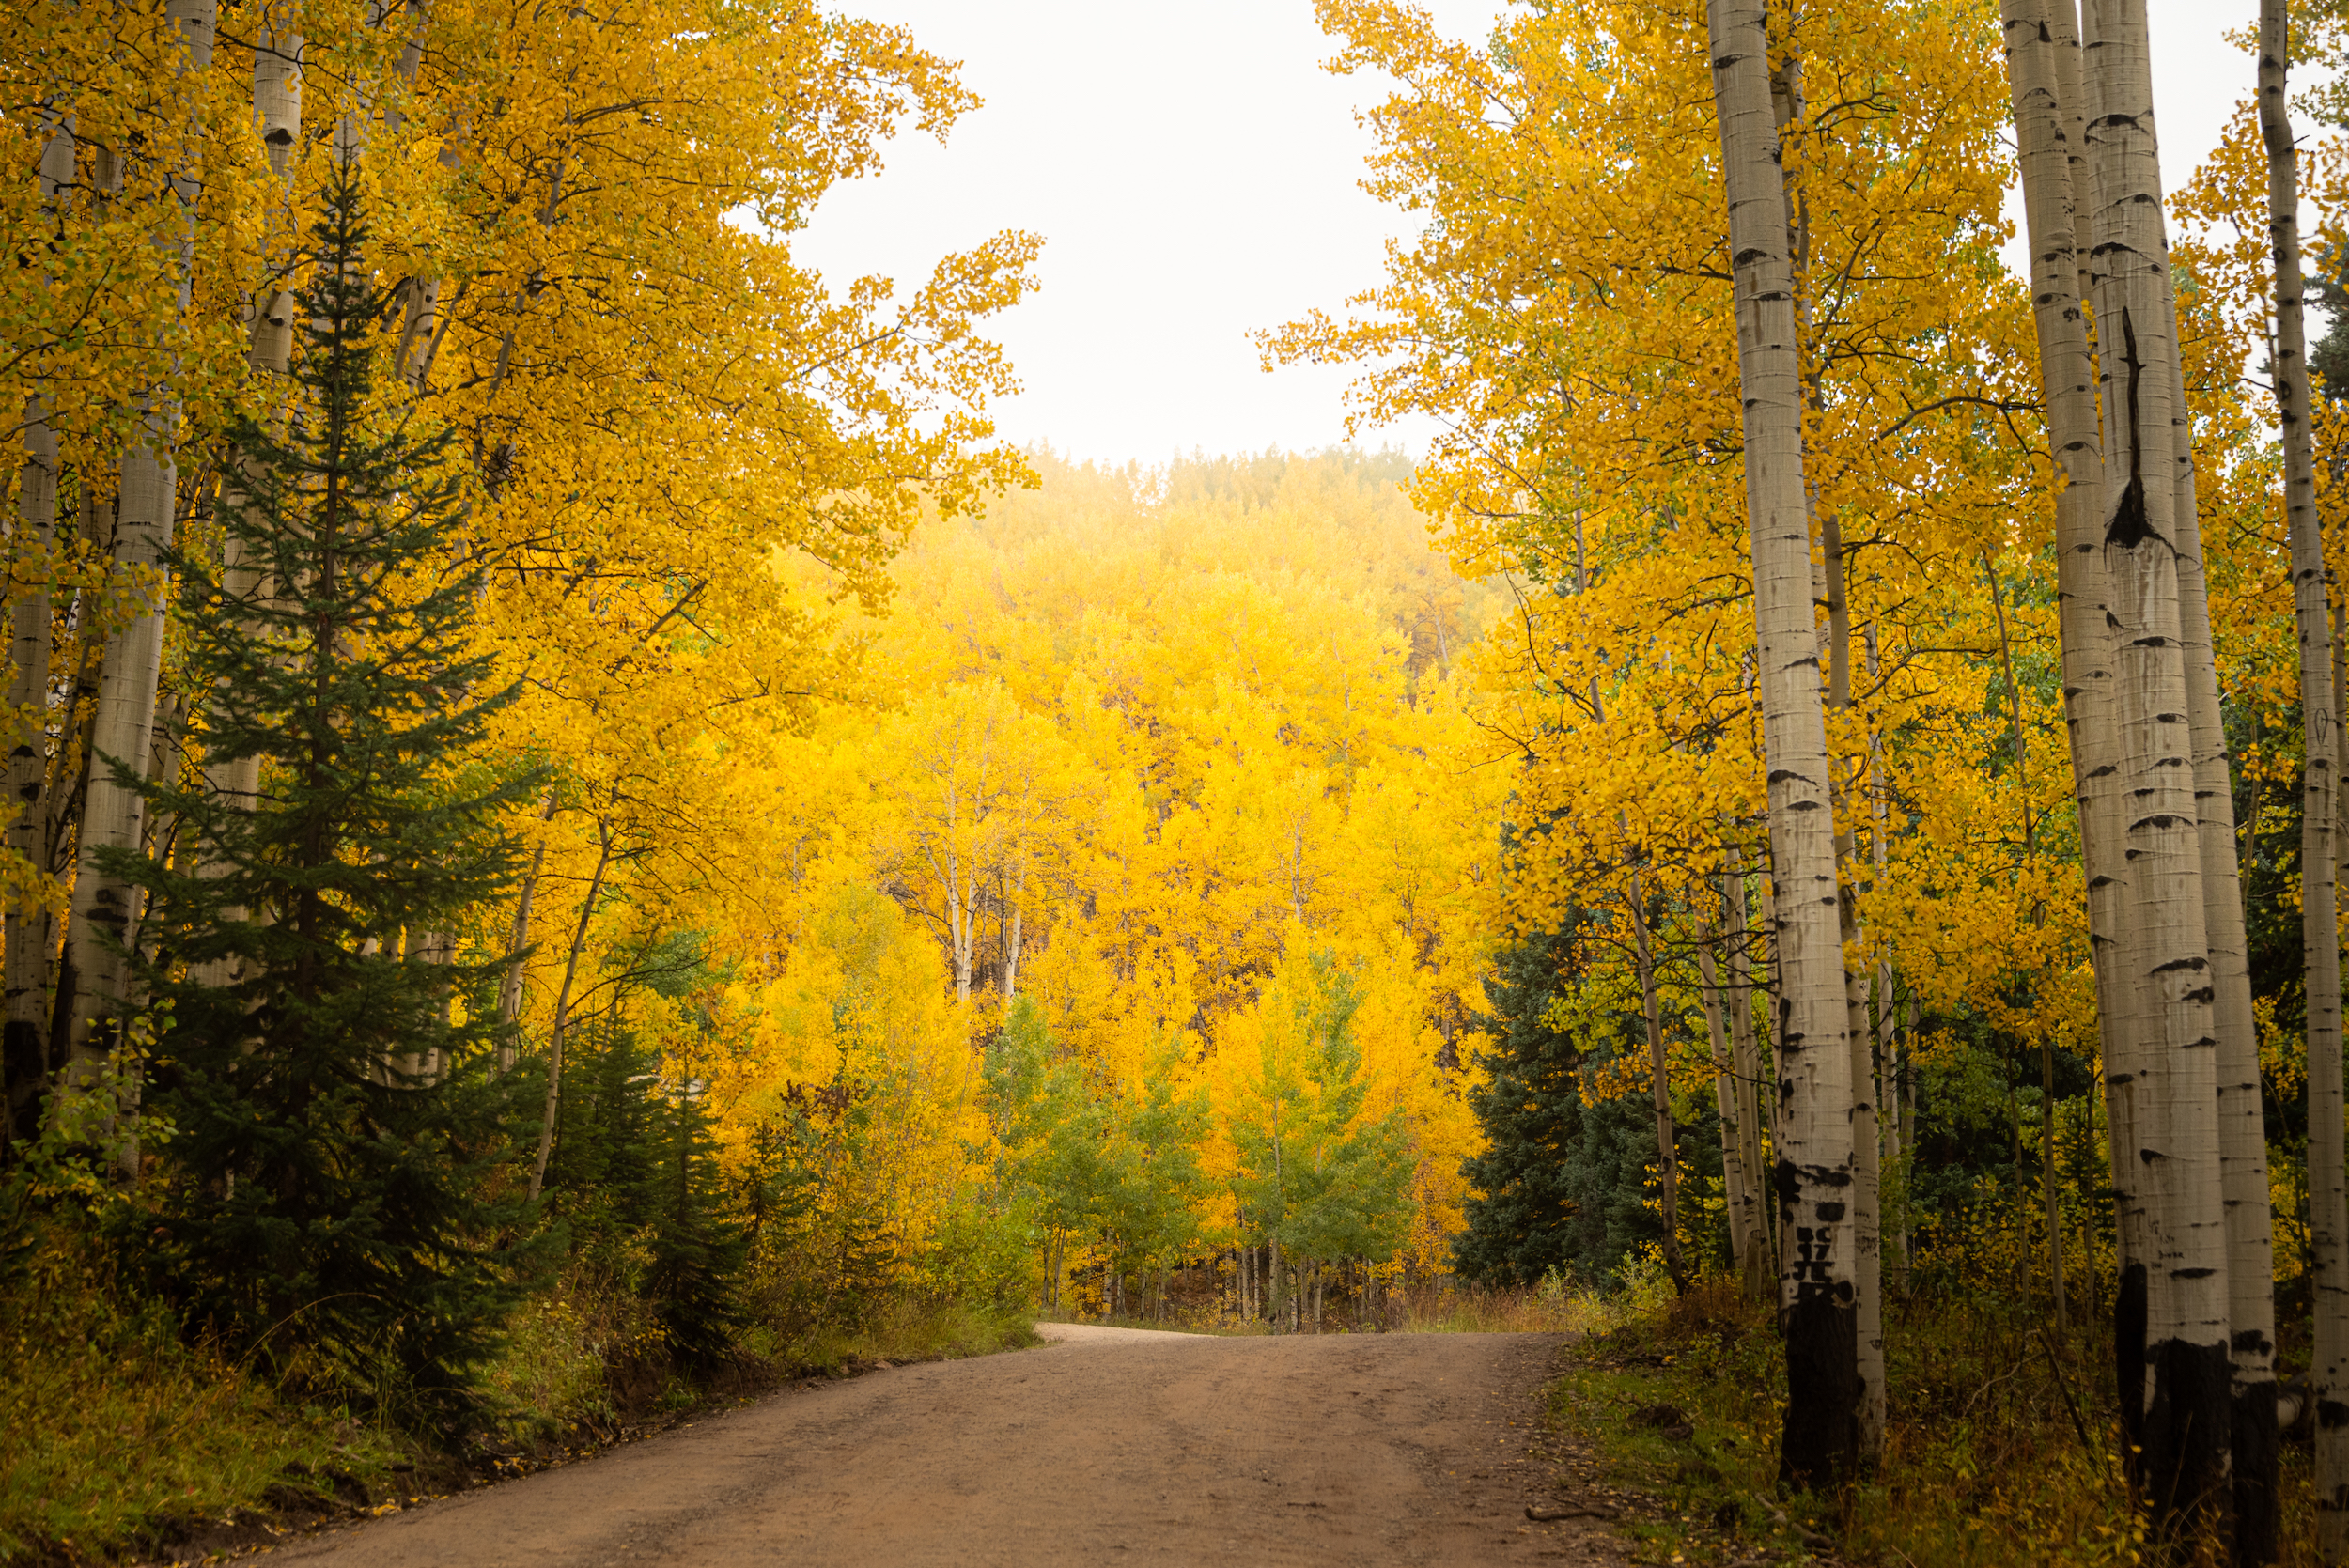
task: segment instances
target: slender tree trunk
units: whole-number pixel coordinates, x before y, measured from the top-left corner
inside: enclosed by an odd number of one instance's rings
[[[1867,1007],[1868,980],[1862,971],[1846,967],[1843,975],[1852,1095],[1849,1114],[1853,1153],[1852,1203],[1860,1446],[1862,1460],[1873,1467],[1881,1454],[1886,1412],[1881,1291],[1881,1155],[1877,1128],[1873,1042]],[[1813,507],[1819,520],[1828,597],[1829,649],[1828,706],[1842,713],[1852,708],[1852,667],[1847,565],[1836,509]],[[1839,885],[1838,912],[1841,952],[1852,951],[1859,941],[1857,898],[1859,869],[1855,828],[1858,812],[1849,800],[1840,800],[1834,842]]]
[[[546,846],[543,835],[534,848],[530,869],[523,877],[518,893],[515,919],[509,940],[507,967],[500,984],[499,1020],[507,1032],[498,1048],[497,1071],[501,1076],[513,1070],[516,1063],[516,1050],[512,1032],[520,1017],[524,986],[522,962],[529,946],[535,893],[543,867]],[[556,810],[556,792],[550,786],[544,798],[538,820],[543,824],[551,821]]]
[[[1730,982],[1727,991],[1732,1056],[1735,1073],[1744,1167],[1748,1173],[1750,1250],[1738,1261],[1747,1294],[1759,1300],[1770,1294],[1778,1255],[1771,1234],[1771,1205],[1765,1200],[1769,1166],[1763,1127],[1761,1085],[1763,1074],[1754,1023],[1750,920],[1742,857],[1733,850],[1723,878],[1728,924],[1734,939],[1727,955]]]
[[[1743,1159],[1744,1144],[1737,1080],[1728,1049],[1719,966],[1710,946],[1699,945],[1697,952],[1709,1047],[1716,1072],[1716,1094],[1723,1172],[1724,1200],[1733,1258],[1741,1269],[1751,1247],[1751,1189]]]
[[[1679,1177],[1674,1120],[1670,1099],[1669,1075],[1654,972],[1654,959],[1641,881],[1636,874],[1631,877],[1628,904],[1647,1043],[1655,1128],[1657,1146],[1664,1260],[1676,1289],[1685,1292],[1689,1280],[1678,1237],[1677,1206]]]
[[[121,947],[135,918],[135,888],[99,868],[97,851],[105,847],[136,854],[144,845],[143,801],[135,787],[116,781],[107,761],[118,762],[134,780],[146,773],[161,664],[165,599],[161,590],[149,609],[108,640],[93,737],[96,753],[83,810],[68,940],[77,976],[70,1024],[68,1088],[85,1094],[99,1088],[109,1065],[130,1000]],[[113,554],[115,569],[157,571],[174,535],[178,408],[167,378],[142,395],[138,424],[121,460]],[[194,167],[168,170],[157,197],[177,206],[179,216],[170,232],[177,312],[183,318],[190,308],[198,179]],[[178,33],[173,73],[182,83],[202,77],[210,67],[215,23],[215,0],[171,0],[165,9]],[[139,1150],[116,1126],[116,1105],[92,1105],[77,1116],[83,1135],[102,1138],[126,1179],[136,1174]],[[127,1084],[117,1091],[124,1106],[136,1095]]]
[[[24,727],[8,759],[8,786],[16,812],[7,830],[7,846],[45,877],[50,870],[42,788],[47,776],[46,724],[52,648],[52,554],[60,479],[58,437],[48,422],[45,397],[38,388],[27,398],[24,413],[25,459],[20,477],[18,513],[10,540],[11,664],[8,700]],[[44,1014],[50,921],[48,910],[10,906],[6,916],[5,1023],[0,1025],[0,1082],[6,1083],[6,1115],[0,1122],[0,1145],[36,1136],[52,1064]],[[75,137],[71,120],[63,104],[52,103],[42,115],[46,126],[37,175],[42,209],[53,224],[59,222],[75,175]]]
[[[527,1196],[534,1203],[541,1196],[558,1119],[566,1027],[571,991],[605,875],[612,858],[616,836],[609,824],[599,817],[599,855],[582,906],[555,1001],[550,1028],[548,1057],[548,1082],[542,1124]]]
[[[2274,1560],[2277,1465],[2276,1455],[2272,1226],[2262,1084],[2236,839],[2232,768],[2217,678],[2181,345],[2171,363],[2179,586],[2193,750],[2200,853],[2215,1048],[2210,1053],[2219,1169],[2221,1234],[2227,1265],[2225,1335],[2229,1362],[2230,1451],[2236,1510],[2235,1548],[2241,1562],[2263,1562]],[[2248,1470],[2232,1436],[2239,1432],[2249,1444]],[[2170,335],[2178,343],[2174,309]]]
[[[1022,952],[1024,919],[1024,891],[1028,873],[1023,868],[1011,893],[1011,917],[1005,943],[1003,993],[1006,1006],[1016,995],[1017,976]]]
[[[2084,302],[2078,292],[2090,272],[2087,217],[2091,209],[2079,56],[2070,0],[2055,0],[2052,29],[2047,0],[2006,0],[2002,8],[2031,256],[2034,313],[2053,458],[2060,472],[2056,513],[2058,582],[2067,730],[2080,824],[2091,954],[2097,992],[2121,1272],[2115,1335],[2116,1375],[2124,1429],[2133,1444],[2142,1421],[2145,1268],[2151,1253],[2135,1129],[2143,1079],[2119,944],[2131,870],[2124,848],[2113,650],[2102,547],[2103,447]]]
[[[1918,1146],[1918,1128],[1915,1092],[1914,1045],[1921,1016],[1921,1002],[1912,991],[1907,1001],[1908,1028],[1903,1046],[1896,1091],[1897,1113],[1902,1123],[1904,1142],[1913,1152]],[[1913,1240],[1905,1236],[1905,1245],[1911,1249],[1905,1258],[1905,1265],[1914,1266]]]
[[[2299,690],[2305,754],[2301,856],[2310,1140],[2308,1163],[2314,1277],[2315,1499],[2319,1560],[2349,1561],[2349,1174],[2345,1174],[2341,994],[2336,882],[2340,744],[2325,554],[2316,503],[2311,400],[2307,365],[2296,160],[2288,113],[2288,8],[2283,0],[2262,0],[2258,109],[2269,166],[2269,223],[2275,278],[2275,380],[2286,469],[2286,497],[2299,647]],[[2278,1552],[2276,1386],[2273,1366],[2272,1233],[2256,1049],[2247,1062],[2232,1052],[2221,1061],[2221,1134],[2227,1141],[2236,1528],[2238,1561],[2272,1562]]]
[[[1904,1172],[1896,1089],[1892,1083],[1894,970],[1889,958],[1878,962],[1873,978],[1871,1074],[1878,1134],[1879,1168],[1877,1183],[1877,1282],[1872,1293],[1877,1298],[1879,1339],[1885,1254],[1889,1251],[1893,1261],[1890,1269],[1906,1291],[1906,1203],[1905,1181],[1899,1188],[1904,1198],[1893,1219],[1887,1246],[1882,1172],[1889,1169],[1898,1180]],[[1890,810],[1880,730],[1870,724],[1868,775],[1871,832],[1870,861],[1874,877],[1880,883],[1889,866]],[[1865,631],[1865,665],[1873,679],[1878,673],[1876,626],[1872,619]]]
[[[2041,1163],[2054,1327],[2058,1339],[2069,1337],[2069,1308],[2064,1251],[2064,1231],[2061,1223],[2055,1142],[2056,1085],[2052,1040],[2044,1033],[2040,1042],[2043,1098],[2041,1111]]]
[[[274,177],[287,183],[279,211],[289,214],[294,205],[289,180],[302,126],[302,62],[305,41],[297,25],[278,26],[265,12],[262,30],[255,41],[253,94],[255,119]],[[253,301],[247,360],[275,404],[289,373],[296,302],[286,277],[266,282]],[[259,793],[261,760],[255,755],[227,762],[211,770],[214,791],[230,809],[249,813]],[[260,572],[242,561],[242,541],[232,537],[225,543],[223,586],[229,598],[250,604],[271,591]],[[234,468],[224,476],[220,505],[223,513],[241,512],[259,475]],[[204,965],[198,978],[210,986],[229,985],[237,978],[232,961],[222,959]],[[231,921],[244,918],[245,910],[232,908],[225,912]],[[274,259],[283,267],[289,258],[281,255]]]
[[[1880,1144],[1876,1133],[1872,1045],[1866,1024],[1866,984],[1859,971],[1843,968],[1852,1098],[1848,1111],[1853,1153],[1849,1207],[1853,1227],[1852,1274],[1856,1320],[1860,1456],[1871,1467],[1880,1456],[1885,1421],[1885,1375],[1881,1306]],[[1828,611],[1822,651],[1827,660],[1827,707],[1841,713],[1852,707],[1852,648],[1848,566],[1838,507],[1821,506],[1806,441],[1801,448],[1806,508],[1821,547],[1813,579]],[[1855,950],[1860,941],[1856,899],[1859,878],[1853,814],[1828,760],[1842,953]],[[1811,237],[1806,198],[1797,182],[1784,180],[1797,328],[1806,338],[1814,331],[1812,302],[1804,286],[1810,264]],[[1799,54],[1790,39],[1773,74],[1773,115],[1780,136],[1800,132],[1807,111]],[[1815,413],[1824,409],[1823,390],[1815,375],[1807,385],[1806,408]],[[1799,7],[1787,6],[1790,24]]]
[[[1810,533],[1802,463],[1802,403],[1785,191],[1772,106],[1766,12],[1754,0],[1708,0],[1711,59],[1721,139],[1740,349],[1747,495],[1751,535],[1776,903],[1780,994],[1775,1041],[1783,1125],[1775,1180],[1788,1260],[1781,1295],[1789,1373],[1781,1473],[1793,1485],[1821,1492],[1857,1476],[1859,1459],[1856,1237],[1849,1191],[1854,1176],[1851,1060],[1838,906],[1828,760],[1811,590]]]
[[[949,850],[946,855],[944,888],[949,909],[950,932],[958,1002],[968,1001],[972,986],[975,935],[975,909],[979,878],[974,868],[965,877],[958,858]]]
[[[2115,679],[2128,862],[2133,869],[2120,939],[2132,1033],[2144,1042],[2136,1153],[2143,1165],[2155,1252],[2146,1268],[2146,1387],[2141,1459],[2157,1535],[2179,1537],[2229,1494],[2229,1384],[2227,1255],[2217,1126],[2214,987],[2199,831],[2187,613],[2180,593],[2190,520],[2178,517],[2173,411],[2177,376],[2143,0],[2092,0],[2087,58],[2097,107],[2088,125],[2095,173],[2096,313],[2108,450],[2102,508],[2105,561],[2116,644]]]
[[[1907,1286],[1907,1208],[1904,1139],[1900,1112],[1894,1031],[1894,971],[1890,962],[1878,964],[1874,981],[1870,1032],[1875,1045],[1877,1121],[1882,1141],[1881,1166],[1894,1174],[1901,1201],[1896,1206],[1884,1203],[1879,1186],[1881,1274],[1906,1294]],[[1882,1211],[1890,1210],[1889,1223]]]
[[[2227,1286],[2231,1423],[2230,1451],[2238,1519],[2234,1542],[2239,1561],[2273,1560],[2277,1484],[2272,1230],[2263,1108],[2236,836],[2231,760],[2217,677],[2199,515],[2190,418],[2174,304],[2170,318],[2173,432],[2180,595],[2193,745],[2199,838],[2216,1048],[2212,1053]],[[2247,1435],[2250,1468],[2235,1452],[2234,1432]],[[2322,587],[2318,587],[2319,630],[2323,633]],[[2327,654],[2320,653],[2319,669],[2328,675]]]

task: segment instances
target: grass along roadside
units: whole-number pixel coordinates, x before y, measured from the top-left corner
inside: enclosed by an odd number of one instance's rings
[[[849,1377],[878,1366],[972,1356],[1040,1343],[1027,1314],[960,1303],[881,1302],[854,1328],[817,1328],[787,1338],[754,1325],[735,1360],[702,1378],[686,1378],[645,1357],[620,1358],[598,1336],[611,1322],[596,1302],[559,1291],[524,1302],[501,1354],[481,1378],[493,1402],[478,1430],[451,1452],[335,1407],[293,1399],[231,1362],[181,1343],[162,1313],[134,1308],[88,1262],[51,1254],[0,1298],[0,1410],[6,1410],[8,1440],[0,1446],[0,1563],[62,1568],[147,1560],[191,1561],[563,1464],[804,1379]]]
[[[1889,1406],[1884,1462],[1874,1479],[1832,1498],[1781,1496],[1776,1471],[1785,1370],[1768,1306],[1742,1299],[1731,1279],[1709,1277],[1684,1295],[1568,1346],[1548,1397],[1551,1420],[1589,1446],[1588,1486],[1633,1498],[1620,1521],[1642,1562],[1724,1565],[1814,1560],[1929,1568],[2095,1568],[2142,1561],[2144,1546],[2119,1465],[2117,1419],[2111,1406],[2109,1335],[2097,1324],[2058,1340],[2036,1303],[1935,1293],[1888,1303]],[[2310,1451],[2287,1443],[2283,1458],[2284,1568],[2313,1565]]]

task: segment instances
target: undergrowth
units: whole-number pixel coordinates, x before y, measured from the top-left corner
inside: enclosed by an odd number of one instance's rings
[[[727,1361],[689,1374],[671,1362],[643,1329],[641,1306],[591,1277],[569,1274],[525,1299],[509,1320],[497,1356],[475,1373],[481,1402],[475,1427],[455,1451],[431,1449],[389,1425],[298,1394],[182,1337],[161,1308],[141,1302],[114,1277],[103,1253],[62,1230],[20,1236],[0,1291],[0,1399],[8,1437],[0,1446],[0,1563],[100,1564],[166,1550],[234,1549],[265,1543],[302,1524],[373,1512],[537,1468],[661,1429],[688,1412],[810,1377],[846,1377],[879,1365],[972,1356],[1037,1344],[1031,1315],[997,1306],[905,1297],[866,1302],[856,1322],[801,1326],[793,1333],[753,1322]]]
[[[1887,1303],[1888,1416],[1883,1462],[1872,1478],[1833,1497],[1783,1496],[1778,1482],[1779,1433],[1785,1403],[1783,1353],[1768,1305],[1744,1297],[1734,1280],[1717,1275],[1570,1347],[1550,1392],[1551,1419],[1591,1439],[1607,1482],[1657,1499],[1658,1517],[1624,1521],[1644,1561],[1726,1565],[1824,1557],[1857,1563],[1943,1568],[2092,1568],[2142,1561],[2145,1550],[2122,1472],[2108,1328],[2096,1324],[2057,1336],[2043,1304],[2019,1305],[1986,1296],[1923,1294]],[[2285,1568],[2313,1565],[2310,1452],[2286,1445],[2283,1463]]]
[[[262,1379],[202,1348],[185,1346],[162,1313],[132,1305],[95,1261],[70,1250],[44,1249],[18,1260],[0,1296],[0,1403],[9,1437],[0,1445],[0,1560],[101,1560],[120,1550],[178,1539],[258,1509],[319,1507],[380,1491],[412,1458],[396,1435],[282,1396]]]
[[[1601,1333],[1659,1308],[1671,1296],[1670,1281],[1659,1268],[1634,1265],[1617,1290],[1605,1292],[1572,1283],[1554,1271],[1531,1289],[1495,1289],[1450,1279],[1411,1283],[1402,1291],[1405,1330],[1412,1332],[1523,1332]]]
[[[1656,1309],[1671,1296],[1671,1284],[1658,1259],[1642,1259],[1610,1292],[1576,1284],[1554,1271],[1532,1288],[1491,1287],[1451,1276],[1407,1276],[1389,1284],[1379,1299],[1367,1309],[1333,1296],[1328,1300],[1316,1329],[1310,1313],[1300,1313],[1297,1329],[1275,1326],[1270,1316],[1240,1317],[1233,1310],[1226,1282],[1213,1266],[1187,1272],[1192,1286],[1185,1296],[1141,1314],[1100,1313],[1074,1301],[1063,1314],[1069,1321],[1112,1327],[1241,1337],[1296,1333],[1587,1333],[1603,1331]]]

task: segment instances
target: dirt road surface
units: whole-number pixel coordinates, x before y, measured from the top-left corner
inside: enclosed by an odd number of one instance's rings
[[[1622,1541],[1592,1519],[1530,1524],[1527,1503],[1554,1500],[1532,1402],[1559,1346],[1554,1336],[1452,1334],[1226,1338],[1045,1326],[1060,1342],[1034,1350],[899,1368],[768,1399],[582,1463],[435,1502],[270,1554],[270,1561],[350,1568],[594,1568],[607,1564],[731,1568],[735,1565],[1111,1565],[1145,1562],[1345,1565],[1627,1562]]]

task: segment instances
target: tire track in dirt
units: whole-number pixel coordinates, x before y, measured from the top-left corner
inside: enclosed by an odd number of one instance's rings
[[[1592,1520],[1529,1524],[1525,1505],[1547,1498],[1548,1468],[1528,1458],[1537,1394],[1561,1343],[1556,1336],[1450,1334],[1226,1338],[1045,1326],[1064,1341],[1034,1351],[911,1366],[771,1398],[587,1461],[440,1501],[273,1552],[273,1560],[350,1568],[589,1568],[604,1564],[729,1568],[735,1564],[1033,1564],[1246,1560],[1252,1564],[1627,1563],[1624,1542]]]

